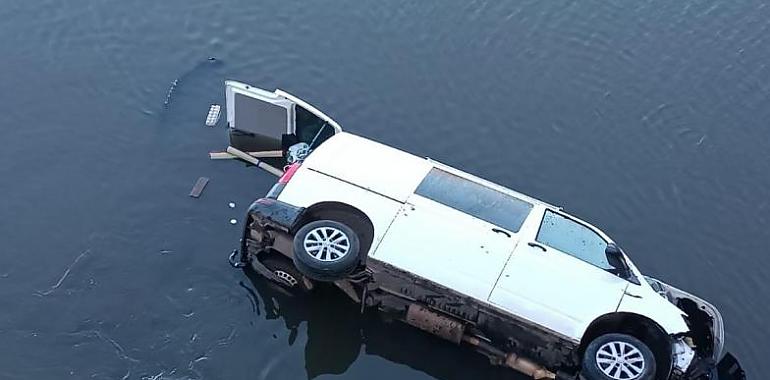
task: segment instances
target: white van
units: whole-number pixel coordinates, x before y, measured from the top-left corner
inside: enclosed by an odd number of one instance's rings
[[[309,292],[320,283],[333,283],[365,310],[375,310],[488,356],[494,364],[505,365],[539,379],[642,380],[653,379],[746,379],[735,358],[723,354],[724,340],[722,317],[712,305],[690,294],[643,275],[612,239],[594,226],[547,203],[426,158],[419,157],[343,131],[336,122],[303,101],[282,91],[269,92],[236,82],[226,82],[226,99],[231,145],[243,151],[280,150],[286,155],[271,162],[276,166],[286,164],[283,175],[266,197],[256,200],[249,209],[240,249],[230,257],[234,264],[245,265],[296,292]]]

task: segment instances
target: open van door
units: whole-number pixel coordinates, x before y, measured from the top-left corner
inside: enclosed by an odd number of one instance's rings
[[[290,146],[300,143],[306,143],[311,150],[333,135],[342,131],[341,127],[333,120],[312,106],[292,95],[280,90],[271,92],[235,81],[226,81],[226,106],[230,140],[230,145],[244,152],[280,152],[280,158],[264,160],[273,166],[282,167],[285,163],[286,151]]]

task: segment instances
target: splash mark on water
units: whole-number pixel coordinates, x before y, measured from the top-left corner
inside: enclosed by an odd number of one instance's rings
[[[93,334],[101,340],[108,343],[112,346],[115,351],[116,355],[123,360],[129,361],[135,363],[139,363],[139,360],[129,356],[126,354],[124,349],[118,342],[111,338],[102,334],[99,330],[91,330],[86,332]]]
[[[62,275],[57,282],[46,291],[42,291],[35,292],[40,296],[45,296],[49,295],[59,288],[63,283],[69,275],[74,267],[83,257],[90,253],[90,249],[86,249],[85,251],[81,252],[81,254],[77,256],[73,262],[68,266]]]
[[[128,362],[128,368],[126,374],[122,378],[123,380],[130,378],[134,365],[141,362],[139,360],[128,355],[123,347],[115,340],[105,335],[99,330],[86,330],[77,332],[69,333],[69,335],[90,337],[94,337],[110,345],[113,349],[117,357],[124,361]]]
[[[202,374],[195,368],[195,365],[200,362],[205,361],[209,359],[209,354],[217,347],[227,346],[232,342],[236,335],[237,331],[235,327],[230,326],[230,331],[227,336],[218,339],[204,349],[202,354],[189,361],[187,368],[190,372],[194,373],[198,378],[202,378]]]
[[[260,316],[261,314],[259,303],[259,297],[254,290],[249,287],[242,281],[238,283],[241,287],[247,291],[249,301],[252,307],[252,311],[255,315]]]
[[[163,379],[164,374],[165,376],[165,371],[161,371],[161,372],[155,375],[151,376],[144,376],[143,375],[142,380],[158,380]]]

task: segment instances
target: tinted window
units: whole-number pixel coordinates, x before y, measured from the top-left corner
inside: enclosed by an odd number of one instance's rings
[[[603,269],[610,269],[612,268],[608,263],[605,253],[607,243],[603,238],[587,227],[570,219],[550,211],[546,211],[536,240],[539,242]]]
[[[477,183],[462,178],[444,171],[433,168],[417,188],[416,193],[430,199],[511,231],[518,232],[521,226],[532,208],[532,204]]]
[[[287,109],[280,106],[244,95],[236,93],[234,106],[235,112],[235,128],[244,131],[272,137],[280,140],[281,136],[287,132]]]
[[[308,144],[315,143],[310,148],[316,148],[322,142],[333,136],[335,132],[334,128],[325,121],[309,111],[299,106],[295,106],[295,119],[296,133],[298,141],[308,143]]]

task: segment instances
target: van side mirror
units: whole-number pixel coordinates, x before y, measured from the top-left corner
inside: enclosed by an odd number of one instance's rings
[[[630,276],[630,270],[625,260],[621,250],[615,243],[609,243],[606,248],[605,252],[609,265],[615,269],[617,274],[621,275],[621,277],[626,278]]]

